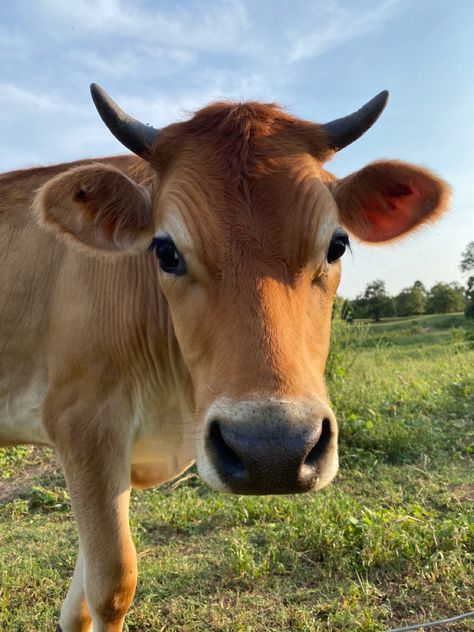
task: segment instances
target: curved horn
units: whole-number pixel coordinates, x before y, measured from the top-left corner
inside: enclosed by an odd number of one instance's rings
[[[126,147],[134,153],[144,158],[149,157],[149,151],[159,135],[159,131],[151,126],[142,123],[126,114],[101,87],[94,83],[90,87],[92,98],[100,116],[105,124],[114,136]]]
[[[373,98],[358,110],[349,115],[332,121],[321,126],[325,130],[329,137],[330,143],[330,147],[336,151],[340,150],[353,142],[363,135],[376,121],[386,106],[389,94],[386,89]]]

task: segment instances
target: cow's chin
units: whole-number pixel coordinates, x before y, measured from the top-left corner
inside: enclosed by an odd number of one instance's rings
[[[217,471],[207,457],[201,444],[198,449],[197,458],[196,462],[199,475],[206,484],[213,489],[222,493],[244,495],[279,495],[295,493],[305,493],[316,492],[322,489],[332,482],[338,472],[339,466],[338,456],[337,451],[331,461],[330,467],[325,471],[323,476],[316,478],[312,486],[294,490],[268,489],[250,488],[246,490],[238,487],[235,490],[232,485],[223,480]]]
[[[200,476],[211,487],[225,493],[262,495],[303,493],[321,489],[332,481],[338,470],[337,437],[337,425],[334,414],[322,400],[300,401],[273,399],[257,399],[238,401],[220,397],[209,408],[203,422],[203,431],[197,447],[197,465]]]

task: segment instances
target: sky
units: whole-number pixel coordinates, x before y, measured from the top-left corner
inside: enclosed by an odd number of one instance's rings
[[[353,298],[372,280],[381,278],[392,295],[419,279],[428,287],[439,281],[463,281],[459,268],[461,253],[474,237],[474,6],[473,0],[238,0],[25,0],[0,4],[0,171],[125,152],[99,119],[89,96],[89,83],[100,83],[128,113],[157,127],[187,118],[193,111],[214,100],[224,98],[278,102],[296,116],[322,123],[354,111],[382,89],[390,90],[390,102],[377,124],[362,138],[338,154],[328,168],[340,178],[379,158],[394,158],[421,164],[434,170],[451,184],[454,190],[452,209],[440,222],[390,246],[365,246],[353,240],[353,254],[345,255],[340,295]]]

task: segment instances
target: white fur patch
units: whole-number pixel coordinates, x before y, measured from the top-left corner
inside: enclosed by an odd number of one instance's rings
[[[135,441],[132,453],[132,465],[144,466],[151,472],[155,472],[157,479],[153,484],[158,484],[176,476],[194,462],[196,450],[196,435],[197,431],[193,414],[186,406],[184,397],[173,396],[156,398],[151,394],[143,395],[137,400],[133,423],[135,434]]]
[[[34,381],[30,385],[19,393],[13,394],[6,394],[0,397],[0,445],[3,439],[6,443],[10,442],[52,445],[50,441],[42,422],[41,409],[46,387],[42,388],[38,386]]]
[[[186,253],[194,250],[193,241],[186,225],[177,211],[172,213],[168,213],[164,222],[160,227],[160,229],[156,232],[155,237],[161,237],[168,234],[173,240],[177,248],[185,254]]]

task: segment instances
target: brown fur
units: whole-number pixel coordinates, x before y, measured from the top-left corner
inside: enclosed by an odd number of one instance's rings
[[[136,558],[128,524],[129,487],[155,485],[184,469],[199,446],[207,412],[220,398],[234,403],[234,415],[250,402],[281,402],[280,418],[297,427],[300,414],[305,424],[324,417],[333,429],[328,461],[333,461],[323,485],[335,475],[337,426],[327,402],[323,374],[328,349],[332,302],[339,282],[340,263],[327,264],[327,252],[333,231],[342,220],[358,237],[371,241],[393,239],[438,216],[447,207],[448,187],[427,171],[398,162],[377,162],[338,182],[322,166],[331,153],[322,128],[293,117],[273,105],[219,103],[203,109],[189,121],[169,126],[159,135],[150,164],[134,157],[116,157],[16,172],[0,176],[0,325],[0,404],[6,412],[0,420],[0,445],[33,442],[54,445],[63,465],[80,536],[81,549],[71,587],[61,613],[62,632],[90,632],[91,621],[99,632],[119,632],[136,586]],[[187,262],[187,274],[179,278],[160,272],[158,261],[146,248],[156,230],[169,230]],[[248,425],[259,424],[258,416],[240,420]]]

